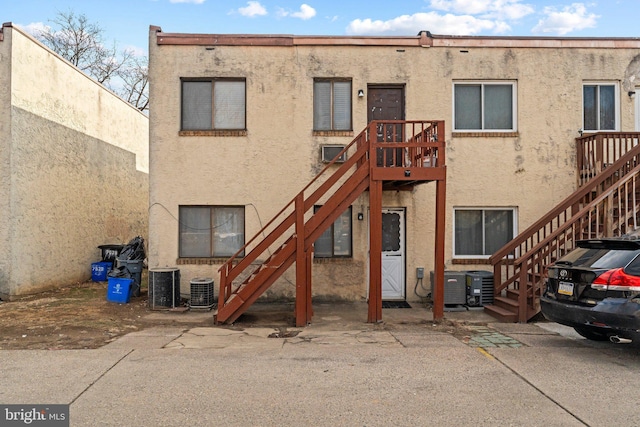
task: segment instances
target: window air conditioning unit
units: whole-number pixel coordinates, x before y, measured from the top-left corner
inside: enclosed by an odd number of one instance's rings
[[[464,305],[467,301],[465,280],[466,276],[466,272],[462,271],[444,271],[444,297],[445,311],[452,311],[447,309],[449,309]],[[435,285],[435,271],[430,271],[431,287],[432,298]]]
[[[341,151],[345,148],[345,145],[321,145],[321,156],[322,162],[326,163],[330,162],[336,158]],[[337,163],[342,163],[346,161],[347,157],[345,151],[341,156],[334,161]]]

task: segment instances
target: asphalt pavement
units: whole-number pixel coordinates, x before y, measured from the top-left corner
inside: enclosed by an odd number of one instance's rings
[[[280,322],[269,306],[258,306],[245,317],[251,321],[230,327],[191,327],[188,323],[213,315],[208,311],[183,313],[154,312],[149,317],[175,316],[175,327],[159,327],[131,333],[97,350],[0,350],[0,404],[69,404],[71,426],[530,426],[640,426],[637,380],[640,376],[640,346],[590,342],[559,325],[546,322],[519,324],[496,323],[481,311],[445,312],[445,319],[464,328],[436,324],[429,310],[419,306],[408,309],[383,309],[383,323],[366,324],[366,303],[358,304],[318,304],[311,325],[299,329]]]

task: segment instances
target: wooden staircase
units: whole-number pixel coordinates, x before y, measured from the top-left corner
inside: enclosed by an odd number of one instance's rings
[[[618,236],[634,230],[640,222],[640,133],[600,133],[577,138],[578,180],[579,188],[540,219],[493,255],[490,259],[494,274],[494,303],[485,307],[485,311],[500,320],[506,322],[526,322],[540,312],[539,299],[544,290],[547,266],[573,249],[577,241],[582,239]]]
[[[216,323],[232,323],[250,307],[295,261],[296,265],[296,325],[303,326],[310,322],[312,314],[311,301],[311,274],[313,243],[366,189],[403,189],[434,180],[445,180],[444,154],[444,121],[373,121],[348,145],[298,194],[234,255],[220,267],[220,288],[217,312],[215,316]],[[372,213],[371,236],[380,236],[382,225],[374,222]],[[370,204],[377,200],[381,211],[381,194],[371,190]],[[372,243],[370,259],[375,259],[376,249]],[[370,322],[382,315],[370,313]],[[346,154],[348,159],[343,163],[336,162]],[[370,292],[370,308],[372,299],[379,291]],[[381,306],[381,301],[374,300],[376,304]],[[314,205],[322,205],[315,211]],[[379,224],[381,230],[374,233]]]

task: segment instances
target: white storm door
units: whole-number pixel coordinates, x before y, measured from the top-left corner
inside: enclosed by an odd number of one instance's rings
[[[398,209],[384,208],[382,211],[382,300],[404,300],[406,297],[405,274],[405,214],[404,209]]]

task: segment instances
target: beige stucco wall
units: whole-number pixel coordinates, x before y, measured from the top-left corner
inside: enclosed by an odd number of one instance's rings
[[[366,98],[357,98],[357,91],[373,84],[406,84],[406,119],[446,120],[447,206],[445,268],[462,270],[489,269],[488,264],[463,265],[453,264],[453,207],[515,207],[520,232],[575,189],[575,139],[582,124],[582,83],[589,80],[620,82],[621,130],[634,130],[634,103],[622,88],[628,66],[639,53],[638,49],[587,48],[441,47],[349,46],[229,46],[157,45],[153,28],[150,35],[151,112],[150,174],[150,267],[175,267],[178,256],[178,206],[194,204],[213,205],[246,205],[246,233],[249,238],[303,187],[322,166],[318,160],[319,146],[325,143],[349,144],[351,137],[313,137],[313,79],[319,77],[352,77],[354,135],[366,126]],[[247,137],[180,137],[180,77],[246,77]],[[517,136],[452,137],[453,83],[458,80],[511,80],[517,82]],[[407,298],[414,301],[415,267],[425,267],[427,287],[434,256],[435,187],[434,183],[417,187],[413,192],[384,193],[383,206],[406,208],[407,244]],[[366,193],[353,205],[354,259],[314,263],[313,288],[316,297],[355,300],[367,297],[367,222],[355,220],[356,213],[367,211],[368,201]],[[211,276],[218,283],[217,266],[180,265],[184,293],[192,277]],[[267,297],[294,296],[295,271],[291,270],[267,293]]]
[[[0,295],[11,297],[89,279],[91,275],[91,263],[101,259],[97,245],[109,243],[125,243],[138,234],[146,238],[148,223],[148,118],[76,69],[19,29],[7,26],[3,28],[6,37],[0,44],[10,59],[9,129],[0,135],[9,134],[8,150],[10,157],[10,193],[2,227],[8,229],[7,239],[10,251],[3,253],[3,261],[9,265],[10,274],[0,282]]]
[[[11,54],[10,43],[11,32],[0,29],[2,41],[0,41],[0,212],[3,212],[0,218],[6,218],[6,214],[10,208],[10,200],[11,188],[10,184],[11,170],[11,153],[10,149],[11,141],[10,125],[11,117],[10,95],[11,87]],[[10,225],[8,221],[0,220],[0,245],[3,249],[3,256],[0,256],[0,283],[5,283],[10,275],[11,267],[10,256],[11,252],[10,237]]]

